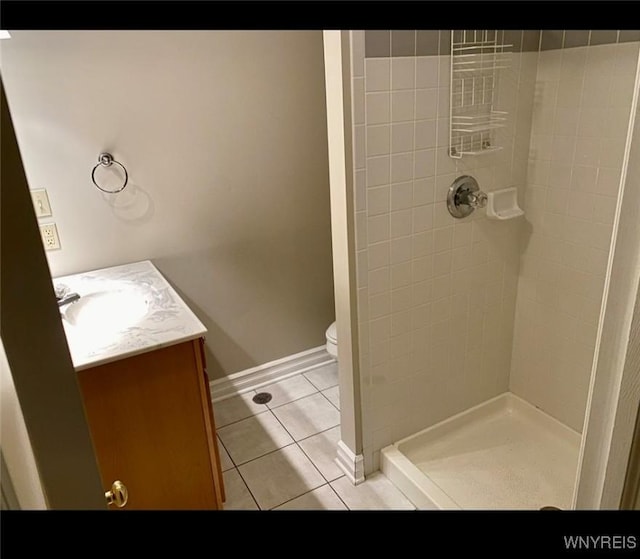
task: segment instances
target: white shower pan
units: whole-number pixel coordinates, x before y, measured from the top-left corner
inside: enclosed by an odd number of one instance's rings
[[[571,509],[581,435],[512,393],[507,392],[384,448],[381,452],[381,470],[413,503],[418,509],[489,510],[538,509],[549,506],[565,509]]]

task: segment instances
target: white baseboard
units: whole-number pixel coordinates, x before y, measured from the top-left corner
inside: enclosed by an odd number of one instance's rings
[[[214,402],[226,399],[236,395],[244,393],[295,375],[311,370],[336,361],[327,352],[325,346],[320,346],[242,371],[230,375],[224,378],[211,381],[210,386],[212,401]]]
[[[337,456],[335,461],[340,468],[354,485],[357,485],[365,480],[364,469],[364,458],[362,454],[356,456],[343,441],[339,441],[337,449]]]

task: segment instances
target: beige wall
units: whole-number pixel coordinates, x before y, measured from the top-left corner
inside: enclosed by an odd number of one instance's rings
[[[542,51],[539,56],[525,204],[527,227],[521,259],[510,388],[515,393],[576,430],[582,430],[599,319],[632,99],[638,53],[638,42]]]
[[[519,242],[523,221],[502,222],[488,221],[484,209],[465,219],[455,219],[447,212],[446,190],[458,175],[472,174],[485,192],[525,185],[537,52],[514,53],[512,67],[502,75],[497,108],[510,111],[509,126],[497,137],[504,149],[500,152],[455,160],[448,156],[449,126],[450,56],[416,56],[368,57],[352,71],[354,142],[355,209],[364,455],[367,473],[378,468],[379,450],[386,445],[508,390],[517,281]],[[364,49],[356,46],[362,35],[355,34],[353,50],[362,56]],[[445,44],[450,34],[442,32]]]
[[[53,276],[151,258],[208,327],[209,370],[212,377],[219,377],[323,344],[325,328],[334,320],[322,32],[16,32],[1,45],[1,69],[30,188],[47,188],[63,250],[47,253]],[[128,168],[131,184],[118,196],[102,195],[90,182],[90,172],[102,150],[110,152]]]

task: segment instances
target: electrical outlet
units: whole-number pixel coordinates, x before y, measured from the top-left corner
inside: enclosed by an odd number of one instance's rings
[[[48,217],[52,216],[52,212],[47,194],[46,189],[39,189],[37,190],[32,190],[31,195],[37,218]]]
[[[54,223],[40,225],[40,230],[45,250],[51,250],[60,249],[60,244],[56,224]]]

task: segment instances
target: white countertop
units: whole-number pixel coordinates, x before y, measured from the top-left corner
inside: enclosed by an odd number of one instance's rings
[[[63,284],[82,297],[76,302],[61,307],[62,321],[75,370],[81,370],[204,336],[207,329],[149,260],[54,278],[53,285]]]

